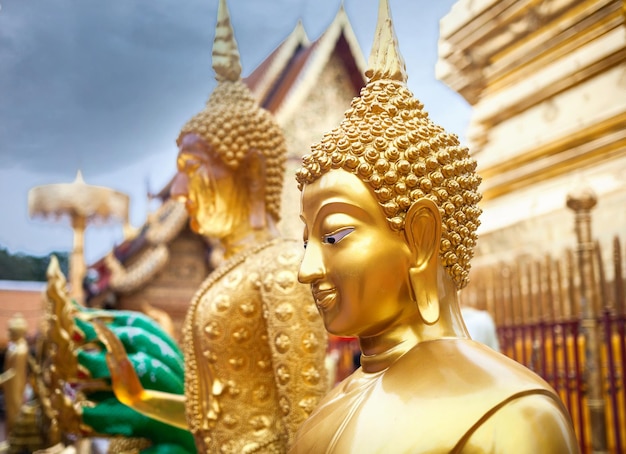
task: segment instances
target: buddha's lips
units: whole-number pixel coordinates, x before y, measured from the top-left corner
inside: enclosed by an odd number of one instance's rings
[[[313,296],[315,300],[316,305],[321,309],[326,309],[333,305],[336,300],[336,288],[325,290],[313,290]]]

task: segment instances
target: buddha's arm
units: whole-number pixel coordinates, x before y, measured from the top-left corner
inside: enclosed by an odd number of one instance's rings
[[[94,326],[99,338],[106,347],[108,351],[106,359],[110,374],[113,391],[120,402],[151,418],[182,429],[188,429],[185,413],[185,396],[181,395],[159,391],[145,389],[142,385],[133,366],[126,353],[122,343],[103,323],[96,321]]]
[[[505,405],[478,427],[463,445],[453,452],[460,452],[471,451],[471,447],[491,447],[490,451],[479,451],[482,452],[501,453],[532,454],[541,452],[550,453],[579,453],[579,446],[572,425],[571,420],[564,407],[552,397],[544,394],[533,394],[520,397]]]

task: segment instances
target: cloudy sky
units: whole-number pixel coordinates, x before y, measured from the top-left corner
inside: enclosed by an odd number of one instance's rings
[[[80,167],[87,183],[111,187],[131,195],[131,224],[140,226],[151,208],[146,199],[147,190],[157,191],[174,175],[176,150],[175,139],[181,126],[202,107],[215,84],[210,60],[218,0],[0,0],[0,246],[11,251],[42,255],[52,250],[70,250],[73,238],[68,224],[28,219],[27,194],[31,186],[72,181]],[[463,139],[471,111],[464,100],[434,77],[439,19],[449,12],[454,0],[389,0],[402,54],[407,62],[410,89],[424,104],[434,120]],[[300,18],[310,39],[316,39],[332,21],[342,0],[228,0],[231,17],[242,58],[243,76],[248,75],[292,30]],[[378,10],[377,0],[344,0],[344,5],[365,56],[369,55]],[[107,227],[90,227],[87,231],[85,251],[88,263],[98,259],[123,237],[120,225]]]

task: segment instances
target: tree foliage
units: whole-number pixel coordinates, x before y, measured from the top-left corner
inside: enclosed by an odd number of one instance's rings
[[[6,248],[0,247],[0,280],[35,281],[46,281],[46,271],[50,261],[51,256],[55,255],[59,261],[60,268],[66,276],[68,272],[69,252],[53,252],[45,256],[33,256],[20,253],[15,254],[11,254]]]

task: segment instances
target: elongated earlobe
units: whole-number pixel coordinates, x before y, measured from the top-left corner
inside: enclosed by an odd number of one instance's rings
[[[247,173],[249,193],[250,213],[250,220],[251,226],[255,229],[263,229],[266,225],[266,215],[265,194],[266,188],[265,175],[265,156],[256,150],[251,150],[246,159]]]
[[[440,313],[437,279],[437,270],[439,250],[441,235],[441,216],[437,206],[431,199],[423,198],[413,203],[409,209],[405,218],[405,235],[413,256],[413,266],[408,270],[412,289],[421,317],[426,324],[434,324],[439,319]]]

